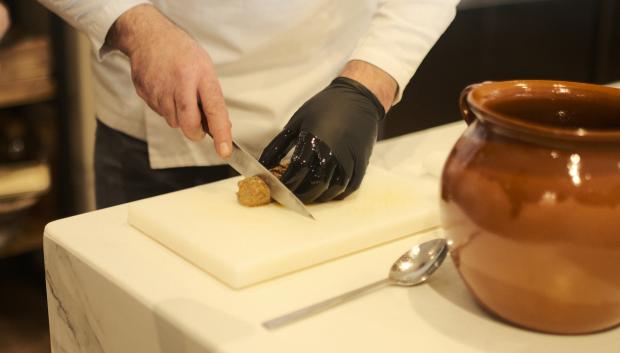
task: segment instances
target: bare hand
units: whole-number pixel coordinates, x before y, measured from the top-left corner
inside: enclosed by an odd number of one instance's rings
[[[119,17],[110,32],[106,41],[126,54],[130,59],[133,83],[139,96],[173,128],[180,127],[186,137],[194,141],[202,139],[205,135],[201,125],[201,113],[198,102],[200,102],[218,153],[222,157],[230,156],[231,149],[231,125],[221,88],[210,56],[185,32],[171,22],[156,9],[149,5],[140,5],[129,10]]]

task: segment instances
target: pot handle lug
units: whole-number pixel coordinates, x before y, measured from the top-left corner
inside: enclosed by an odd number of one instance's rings
[[[462,90],[460,94],[459,101],[459,107],[461,115],[464,121],[469,125],[476,120],[476,116],[471,110],[467,101],[468,96],[471,91],[482,84],[478,83],[469,85]]]

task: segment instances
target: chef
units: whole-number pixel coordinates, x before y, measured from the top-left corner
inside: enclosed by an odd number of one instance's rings
[[[228,176],[229,169],[221,166],[230,154],[233,135],[268,167],[276,165],[294,147],[290,165],[281,180],[305,202],[324,201],[345,197],[360,187],[377,134],[377,126],[390,108],[399,101],[403,90],[426,54],[454,18],[457,0],[48,0],[39,0],[45,5],[88,36],[94,47],[93,65],[97,123],[95,158],[97,207],[105,207],[184,188]],[[212,137],[205,137],[202,118]]]

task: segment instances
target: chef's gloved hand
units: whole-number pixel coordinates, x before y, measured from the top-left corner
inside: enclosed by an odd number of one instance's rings
[[[293,116],[284,128],[269,144],[264,150],[259,161],[268,168],[275,167],[291,148],[296,147],[289,166],[281,180],[289,188],[305,203],[328,201],[335,198],[342,199],[358,189],[364,176],[377,135],[378,124],[385,116],[385,109],[373,93],[357,81],[344,77],[337,77],[329,86],[306,102]]]

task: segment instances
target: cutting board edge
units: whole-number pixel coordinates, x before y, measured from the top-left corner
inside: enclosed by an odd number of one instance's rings
[[[291,266],[291,261],[299,258],[298,253],[292,253],[276,261],[257,266],[250,264],[246,267],[235,271],[228,270],[224,260],[218,260],[216,256],[212,256],[210,261],[206,261],[204,256],[200,256],[199,252],[194,251],[189,247],[181,251],[170,244],[166,239],[156,238],[146,235],[149,229],[143,225],[150,223],[141,219],[140,212],[133,212],[130,204],[128,210],[128,223],[133,227],[141,232],[190,264],[202,270],[225,285],[235,290],[241,290],[287,275],[304,270],[348,256],[371,249],[438,227],[439,217],[437,210],[433,208],[420,213],[416,219],[408,220],[406,224],[396,224],[393,228],[402,228],[390,234],[399,234],[379,241],[370,241],[363,239],[366,243],[371,242],[373,245],[355,245],[344,251],[328,250],[323,246],[317,246],[312,252],[321,254],[311,258],[315,260],[298,261],[295,265]],[[264,267],[284,268],[280,271],[265,270]],[[165,231],[157,234],[174,234],[173,232]],[[272,272],[267,276],[263,274],[268,272]],[[186,255],[181,256],[180,251]],[[385,227],[381,230],[386,232]]]
[[[238,275],[231,278],[228,282],[209,271],[203,266],[190,261],[222,282],[232,288],[238,290],[247,288],[287,275],[304,270],[348,256],[384,245],[420,233],[439,227],[439,216],[437,208],[432,208],[420,213],[419,219],[410,220],[408,224],[397,224],[393,228],[409,228],[395,231],[393,234],[400,234],[377,241],[365,241],[371,243],[371,245],[365,245],[351,246],[347,251],[342,251],[330,250],[322,253],[323,247],[319,246],[312,251],[317,252],[322,252],[320,256],[313,258],[316,260],[296,261],[296,265],[291,266],[291,260],[295,260],[299,258],[298,254],[292,253],[285,257],[281,258],[277,261],[257,266],[251,264],[237,272],[244,273],[246,280],[240,280]],[[274,274],[267,276],[261,275],[261,271],[268,272],[260,266],[275,268],[286,268],[285,270],[277,271],[270,271]],[[385,227],[381,229],[385,232]],[[281,265],[286,263],[286,267]]]

